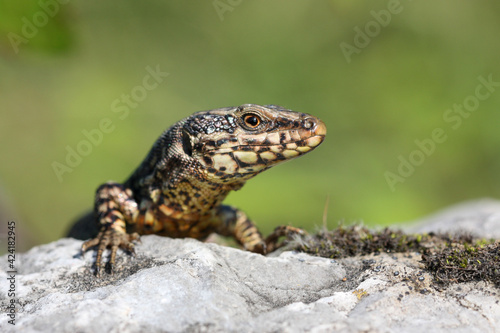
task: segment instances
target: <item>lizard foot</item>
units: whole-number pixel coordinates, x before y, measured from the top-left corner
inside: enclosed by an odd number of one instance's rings
[[[282,225],[275,228],[275,230],[265,239],[266,249],[266,253],[269,253],[283,246],[284,242],[278,243],[279,238],[285,236],[288,238],[293,235],[305,235],[308,233],[304,230],[296,227]]]
[[[247,252],[248,251],[255,253],[264,254],[268,253],[267,246],[265,241],[261,239],[257,239],[253,241],[253,242],[245,244],[244,248]],[[260,237],[260,233],[258,236]]]
[[[100,273],[102,264],[102,258],[104,250],[108,247],[110,247],[111,251],[110,257],[105,266],[105,270],[109,273],[111,273],[115,260],[118,248],[121,248],[135,255],[134,245],[132,242],[139,239],[139,234],[135,233],[129,234],[116,228],[110,227],[103,227],[100,231],[96,238],[88,240],[82,244],[81,252],[84,253],[89,249],[97,245],[97,253],[95,265],[95,275],[100,277]]]

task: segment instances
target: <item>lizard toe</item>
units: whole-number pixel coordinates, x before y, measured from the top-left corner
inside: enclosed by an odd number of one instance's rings
[[[109,247],[111,251],[109,259],[104,266],[106,272],[111,273],[115,264],[118,248],[121,248],[135,255],[134,245],[132,242],[138,239],[139,235],[136,233],[128,234],[117,228],[113,228],[113,226],[107,226],[102,228],[96,237],[83,243],[81,250],[84,253],[91,248],[97,246],[96,260],[94,265],[95,269],[95,275],[99,278],[103,264],[103,255],[105,250]]]

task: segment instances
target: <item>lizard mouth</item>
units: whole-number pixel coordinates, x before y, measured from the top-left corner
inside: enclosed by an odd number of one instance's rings
[[[326,127],[324,123],[315,119],[314,124],[307,128],[294,129],[261,134],[247,137],[243,136],[237,138],[238,142],[226,142],[217,148],[208,150],[208,160],[215,170],[222,169],[226,173],[250,174],[262,171],[276,164],[287,161],[307,153],[313,150],[323,142],[326,134]]]
[[[239,160],[245,163],[252,164],[252,163],[269,164],[275,161],[283,161],[297,157],[311,151],[321,144],[324,141],[325,135],[315,135],[308,138],[288,143],[268,145],[255,145],[239,146],[240,150],[233,151],[234,156]],[[259,156],[262,161],[257,161]]]
[[[266,164],[273,161],[284,161],[304,154],[312,150],[318,146],[323,142],[326,135],[326,126],[321,120],[311,117],[302,121],[302,128],[273,132],[258,136],[246,138],[241,138],[237,148],[233,147],[233,154],[242,161],[250,164],[260,162]]]
[[[215,179],[225,182],[230,182],[236,180],[246,180],[273,166],[298,157],[311,151],[317,147],[324,141],[326,134],[326,125],[319,119],[308,115],[300,120],[297,124],[290,128],[268,132],[256,133],[243,132],[229,137],[221,137],[211,141],[203,147],[201,161],[206,167],[207,172]]]
[[[244,134],[236,135],[230,138],[223,138],[219,140],[215,140],[204,146],[204,151],[211,154],[218,153],[224,153],[238,151],[254,151],[256,152],[270,150],[274,152],[280,152],[277,150],[285,150],[287,149],[296,150],[303,153],[307,152],[321,144],[326,136],[326,126],[321,120],[311,117],[302,121],[302,127],[255,134]],[[299,149],[296,147],[304,147]]]

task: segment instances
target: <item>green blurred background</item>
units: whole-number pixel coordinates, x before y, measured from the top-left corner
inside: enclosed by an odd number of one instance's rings
[[[500,133],[500,87],[474,105],[474,96],[481,76],[500,83],[500,3],[496,1],[475,2],[466,0],[431,2],[403,1],[305,1],[301,0],[253,1],[222,0],[201,2],[175,1],[12,1],[0,1],[0,199],[2,226],[9,220],[17,221],[18,249],[60,238],[75,218],[91,207],[96,186],[108,180],[123,181],[138,165],[161,132],[176,121],[196,111],[246,103],[277,104],[321,117],[329,127],[325,143],[311,154],[263,173],[226,200],[246,211],[266,233],[279,224],[288,223],[311,230],[322,223],[325,202],[329,196],[328,223],[364,221],[367,225],[383,225],[415,219],[451,204],[478,197],[500,197]],[[98,128],[102,118],[111,120],[113,128],[73,170],[57,177],[52,163],[66,164],[67,147],[74,149],[85,139],[83,132]],[[148,67],[170,73],[123,117],[111,106],[143,84]],[[415,140],[428,140],[436,128],[442,128],[447,140],[436,144],[433,152],[420,161]],[[397,174],[401,156],[407,160],[411,154],[420,164],[391,188],[386,179],[386,172]],[[443,118],[451,107],[465,102],[473,109],[456,129]],[[369,35],[359,34],[367,28]]]

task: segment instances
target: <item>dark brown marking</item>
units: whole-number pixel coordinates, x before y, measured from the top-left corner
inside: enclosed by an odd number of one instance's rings
[[[277,161],[278,160],[286,160],[286,156],[285,158],[281,153],[275,153]]]
[[[222,139],[221,139],[216,142],[216,145],[219,146],[219,147],[228,142],[228,139],[226,138]]]
[[[205,155],[204,157],[203,155],[203,159],[206,164],[206,165],[211,166],[213,165],[213,161],[211,157],[210,159],[210,157]]]
[[[306,146],[306,144],[305,140],[298,140],[300,141],[296,141],[295,144],[298,146],[303,147],[301,146]]]
[[[266,165],[266,163],[261,157],[258,153],[257,155],[257,160],[255,164],[256,165]]]

